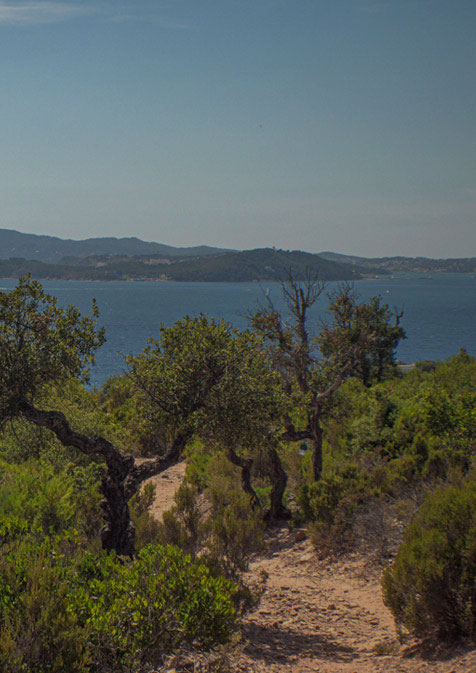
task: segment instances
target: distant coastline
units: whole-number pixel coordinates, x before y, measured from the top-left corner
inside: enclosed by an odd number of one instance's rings
[[[70,258],[58,264],[20,258],[12,258],[0,261],[0,277],[15,278],[29,274],[34,278],[42,280],[133,281],[220,282],[267,282],[278,281],[288,276],[290,271],[296,279],[304,279],[308,273],[324,281],[351,281],[360,279],[375,273],[376,269],[362,269],[358,266],[329,261],[317,255],[300,251],[284,251],[268,248],[247,251],[215,254],[186,258],[167,258],[152,256],[101,255],[84,258]]]
[[[0,277],[15,278],[28,274],[39,280],[214,282],[268,282],[279,281],[292,273],[296,279],[303,279],[309,274],[323,281],[353,281],[386,277],[394,273],[418,273],[425,279],[432,278],[427,274],[456,273],[476,274],[476,258],[434,259],[419,257],[390,257],[368,258],[329,252],[312,253],[299,250],[282,250],[269,247],[241,251],[205,246],[179,248],[158,243],[142,241],[136,237],[124,238],[103,237],[80,240],[65,240],[57,237],[26,234],[12,230],[0,229]]]

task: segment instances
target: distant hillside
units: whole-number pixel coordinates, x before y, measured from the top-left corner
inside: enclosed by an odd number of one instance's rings
[[[366,258],[362,257],[345,255],[331,252],[321,252],[320,256],[330,261],[356,265],[361,268],[369,268],[378,269],[380,273],[384,270],[388,272],[411,272],[438,273],[442,272],[457,273],[472,273],[476,272],[476,258],[460,258],[434,259],[422,257],[405,257],[401,256],[377,258]]]
[[[142,255],[163,255],[169,257],[183,257],[215,254],[229,251],[225,249],[204,246],[179,248],[152,242],[146,242],[134,237],[126,238],[104,237],[81,240],[62,239],[54,236],[27,234],[12,230],[0,229],[0,259],[21,258],[51,263],[59,263],[64,257],[72,257],[83,258],[92,255],[125,255],[129,256]]]
[[[225,280],[237,282],[258,280],[267,281],[279,280],[286,277],[287,273],[291,269],[296,278],[304,278],[307,270],[317,274],[321,280],[354,280],[362,277],[361,270],[357,267],[327,260],[313,254],[299,251],[288,252],[281,250],[266,248],[247,251],[229,253],[172,263],[167,269],[166,273],[175,280],[186,281],[221,281]]]
[[[108,258],[94,256],[83,260],[60,264],[49,264],[35,260],[15,259],[0,261],[0,277],[15,278],[30,273],[34,278],[43,279],[88,280],[152,280],[236,282],[251,281],[273,281],[285,278],[291,269],[297,279],[304,278],[308,270],[317,275],[321,280],[356,280],[372,272],[354,265],[348,265],[327,260],[316,255],[299,251],[288,252],[266,248],[240,252],[225,253],[179,260],[150,258],[124,258],[120,256]]]

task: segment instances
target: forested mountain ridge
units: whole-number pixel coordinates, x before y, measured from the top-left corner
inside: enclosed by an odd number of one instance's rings
[[[273,248],[263,248],[192,259],[175,262],[168,267],[167,273],[173,280],[184,281],[221,281],[225,280],[237,282],[259,280],[275,281],[286,277],[291,269],[296,278],[304,278],[308,271],[316,274],[323,280],[351,280],[361,278],[363,270],[359,267],[326,260],[317,255],[300,251],[291,251],[277,250]]]
[[[176,247],[154,242],[144,241],[136,237],[99,237],[80,240],[64,239],[54,236],[29,234],[0,227],[0,260],[35,261],[52,265],[84,267],[108,266],[108,271],[97,274],[99,278],[118,274],[117,264],[144,265],[177,262],[174,272],[168,274],[172,280],[223,280],[221,267],[225,268],[234,277],[227,280],[254,280],[259,269],[258,278],[271,279],[270,270],[261,268],[262,263],[266,266],[280,266],[276,255],[294,254],[293,264],[300,268],[304,260],[303,255],[307,255],[306,264],[313,268],[317,265],[316,257],[328,279],[349,280],[363,275],[405,271],[412,272],[476,272],[476,257],[439,259],[397,256],[368,258],[325,251],[317,254],[298,251],[286,251],[267,248],[255,250],[241,251],[210,246]],[[42,273],[41,278],[69,276],[67,270],[32,267],[32,273]],[[209,259],[202,262],[195,258],[209,258],[218,255],[222,256],[220,262]],[[276,253],[273,265],[263,258],[271,253]],[[344,273],[342,268],[330,266],[328,262],[349,266]],[[143,277],[156,277],[156,273],[144,270]],[[76,270],[70,277],[83,277],[83,272]],[[289,257],[286,263],[289,269]],[[127,273],[124,268],[120,273]],[[135,274],[131,265],[130,271]]]
[[[91,255],[163,255],[173,257],[199,256],[226,252],[227,249],[216,248],[208,246],[186,247],[180,248],[157,243],[143,241],[136,237],[119,238],[109,237],[90,238],[82,240],[63,239],[54,236],[27,234],[7,229],[0,229],[0,259],[21,258],[49,263],[59,263],[62,258],[72,256],[82,258]]]
[[[286,277],[290,270],[296,278],[304,278],[309,271],[323,280],[339,280],[346,281],[357,280],[372,273],[371,269],[326,260],[317,255],[300,251],[286,251],[267,248],[238,252],[232,252],[189,258],[178,258],[155,255],[129,257],[122,255],[110,256],[96,255],[80,259],[65,258],[58,264],[50,264],[39,261],[14,258],[0,261],[0,277],[17,278],[28,273],[38,279],[89,280],[161,280],[197,282],[226,282],[276,281]]]

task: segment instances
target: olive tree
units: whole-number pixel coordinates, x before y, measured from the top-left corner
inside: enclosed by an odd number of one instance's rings
[[[146,414],[158,437],[152,459],[137,462],[133,456],[122,451],[104,436],[79,432],[61,410],[44,408],[42,392],[50,385],[60,386],[72,377],[88,381],[88,367],[94,360],[95,352],[105,340],[104,331],[96,327],[97,309],[94,302],[90,316],[82,316],[76,307],[58,307],[56,298],[47,294],[39,283],[26,277],[10,292],[0,292],[0,422],[20,417],[33,424],[51,431],[65,447],[73,447],[84,454],[101,456],[107,468],[100,484],[102,496],[101,506],[104,520],[101,536],[103,549],[132,557],[134,550],[134,530],[131,522],[128,503],[143,482],[181,460],[188,441],[200,434],[223,446],[230,460],[241,468],[243,486],[254,500],[250,477],[252,461],[250,454],[261,436],[274,435],[273,419],[280,416],[281,391],[255,336],[238,333],[228,325],[205,318],[186,319],[169,328],[161,327],[159,341],[152,340],[141,355],[128,358],[129,373],[140,412]]]
[[[274,434],[279,430],[283,399],[277,374],[271,369],[260,338],[249,332],[239,332],[227,323],[203,316],[193,318],[186,317],[171,327],[160,327],[160,340],[151,340],[141,354],[127,358],[128,373],[140,411],[147,420],[151,433],[162,432],[163,445],[183,445],[195,436],[223,451],[231,462],[240,469],[242,486],[249,496],[253,507],[259,507],[259,501],[252,485],[253,453],[257,447],[265,445],[272,455]]]
[[[385,365],[390,366],[398,340],[405,335],[399,324],[401,314],[393,314],[386,305],[381,307],[379,298],[373,298],[367,303],[359,304],[351,286],[341,286],[330,298],[331,322],[325,325],[318,337],[310,334],[309,311],[325,292],[325,284],[308,274],[304,281],[298,281],[289,273],[288,280],[281,282],[281,291],[289,318],[285,317],[275,306],[270,296],[266,295],[266,304],[248,318],[253,329],[271,344],[274,366],[281,376],[282,388],[294,407],[299,409],[303,418],[297,427],[288,413],[283,417],[284,431],[279,438],[284,442],[310,441],[312,446],[313,479],[319,480],[322,473],[323,449],[323,432],[322,421],[326,406],[336,391],[347,377],[376,369],[377,375],[383,375]],[[392,317],[396,320],[394,325],[389,324]]]
[[[189,351],[184,346],[177,349],[176,340],[180,329],[162,331],[162,344],[158,366],[162,389],[167,391],[166,397],[158,400],[162,415],[157,420],[163,424],[166,443],[158,444],[156,455],[150,460],[138,463],[131,455],[123,452],[103,436],[86,434],[75,430],[62,411],[42,408],[41,394],[48,385],[60,385],[73,376],[88,381],[88,365],[93,362],[95,352],[105,340],[104,331],[96,327],[97,309],[93,302],[91,316],[82,316],[75,307],[60,308],[55,297],[48,295],[39,283],[28,278],[20,280],[14,291],[0,293],[0,421],[21,417],[33,424],[50,430],[64,446],[73,447],[85,454],[101,456],[106,464],[106,471],[100,485],[104,523],[101,533],[102,546],[105,550],[131,556],[134,552],[134,530],[130,519],[128,503],[143,481],[163,471],[180,460],[193,429],[196,416],[217,379],[224,374],[223,361],[215,359],[211,349],[200,350],[200,345],[188,343]]]
[[[352,375],[360,378],[367,388],[372,382],[378,382],[396,371],[395,351],[400,340],[405,339],[405,332],[399,324],[404,311],[391,310],[387,304],[383,304],[380,296],[374,296],[366,302],[359,302],[352,285],[344,285],[330,295],[329,309],[331,321],[325,324],[316,341],[323,356],[337,365],[349,359],[353,360]]]

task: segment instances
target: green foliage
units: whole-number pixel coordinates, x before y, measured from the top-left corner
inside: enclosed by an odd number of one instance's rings
[[[187,449],[186,454],[188,458],[186,468],[186,478],[189,483],[201,491],[205,489],[209,481],[210,469],[209,465],[212,458],[216,452],[213,446],[199,441],[196,441],[191,443]]]
[[[157,451],[157,446],[164,448],[164,439],[160,424],[154,421],[152,423],[150,410],[146,409],[139,403],[141,398],[134,389],[131,379],[124,375],[116,375],[106,380],[98,394],[98,402],[103,413],[106,417],[109,428],[125,438],[122,443],[130,451],[139,456],[153,456]]]
[[[476,362],[463,351],[444,362],[437,363],[431,372],[413,370],[403,376],[366,387],[357,378],[344,382],[327,408],[323,424],[325,433],[323,474],[320,482],[313,485],[310,450],[300,457],[297,443],[290,447],[284,458],[291,477],[290,482],[297,506],[293,518],[300,522],[309,521],[312,538],[321,553],[341,551],[356,542],[369,548],[369,528],[378,528],[386,538],[385,549],[394,549],[401,539],[401,530],[410,519],[423,494],[444,482],[458,484],[466,477],[474,478],[476,463]]]
[[[176,493],[174,506],[170,511],[164,513],[160,531],[161,542],[176,545],[194,558],[198,556],[204,560],[216,576],[223,575],[241,583],[243,574],[248,569],[250,560],[263,546],[264,525],[261,513],[251,509],[248,495],[243,492],[239,485],[239,471],[222,456],[216,455],[209,462],[210,477],[204,495],[200,496],[198,488],[186,480]]]
[[[405,331],[399,326],[400,315],[392,312],[387,304],[382,304],[380,296],[371,297],[366,303],[359,303],[352,287],[348,285],[342,287],[330,296],[329,310],[332,317],[332,324],[325,325],[316,341],[324,357],[330,360],[336,365],[341,366],[348,361],[352,362],[352,373],[363,381],[367,387],[373,381],[380,381],[396,372],[395,350],[400,340],[405,338]]]
[[[27,539],[6,549],[0,560],[0,670],[6,673],[39,673],[72,671],[79,673],[133,673],[159,665],[162,656],[179,646],[194,644],[208,648],[229,638],[235,622],[235,611],[232,604],[235,588],[233,584],[222,578],[213,577],[203,564],[193,562],[174,547],[149,546],[142,549],[135,561],[118,563],[113,556],[83,551],[73,533],[39,542]]]
[[[226,464],[224,460],[217,457],[213,465],[213,476],[210,480],[206,496],[212,508],[206,523],[208,537],[207,544],[207,554],[208,562],[220,572],[236,580],[240,579],[243,573],[248,569],[249,563],[255,554],[259,552],[263,545],[264,525],[260,511],[253,511],[250,507],[249,496],[239,488],[237,472]]]
[[[184,318],[171,327],[160,326],[160,340],[151,340],[140,356],[128,357],[129,375],[134,389],[134,404],[143,418],[143,425],[163,451],[178,435],[190,438],[195,435],[221,442],[224,446],[249,445],[258,441],[269,428],[270,423],[276,416],[281,402],[276,376],[271,372],[260,347],[260,340],[248,332],[239,332],[226,323],[203,316],[195,318]]]
[[[155,486],[149,482],[144,485],[141,490],[134,495],[129,502],[130,515],[135,531],[135,545],[136,549],[140,549],[150,543],[157,543],[159,540],[159,524],[149,511],[155,499]]]
[[[90,658],[87,646],[88,631],[83,628],[78,615],[70,610],[70,590],[67,579],[67,568],[69,564],[69,556],[76,545],[72,536],[63,536],[55,541],[26,539],[4,550],[0,560],[0,672],[5,673],[62,673],[66,670],[76,673],[85,673],[89,671]]]
[[[436,367],[436,362],[431,360],[421,360],[414,363],[417,368],[417,369],[423,372],[427,372],[429,373],[434,371]]]
[[[435,491],[426,499],[414,521],[408,529],[394,564],[383,576],[384,600],[392,611],[398,624],[402,624],[419,635],[449,639],[462,635],[474,638],[476,634],[476,484],[470,483],[461,488],[453,487]]]
[[[309,508],[313,519],[329,524],[333,521],[336,510],[344,495],[351,493],[357,493],[364,489],[365,479],[365,475],[359,471],[357,467],[352,465],[347,465],[342,471],[329,475],[318,482],[311,483],[308,488],[308,492]]]
[[[172,544],[177,546],[186,553],[190,554],[192,558],[196,558],[202,550],[206,539],[205,517],[198,501],[199,492],[196,486],[185,479],[174,497],[175,504],[169,511],[164,512],[159,531],[160,541],[165,544]]]
[[[48,429],[35,426],[19,416],[5,424],[0,434],[0,457],[9,463],[20,463],[32,458],[51,465],[58,471],[65,469],[70,465],[96,470],[98,480],[103,470],[100,458],[94,455],[86,455],[71,447],[64,447]],[[64,413],[73,429],[89,436],[106,435],[119,447],[126,451],[131,447],[132,441],[131,434],[125,426],[114,422],[98,404],[97,394],[84,388],[78,380],[70,379],[57,385],[45,387],[42,392],[37,395],[36,404],[44,409],[55,409]]]
[[[184,318],[171,327],[160,326],[160,340],[151,339],[148,345],[140,355],[127,358],[136,399],[152,429],[165,426],[173,433],[189,433],[195,429],[197,419],[208,399],[210,390],[224,374],[226,364],[224,355],[233,336],[229,326],[202,316],[198,318]]]
[[[476,397],[474,391],[476,380],[476,366],[472,358],[463,352],[443,363],[438,363],[432,372],[411,371],[401,378],[363,389],[351,381],[345,383],[337,397],[337,405],[332,409],[328,427],[329,452],[333,455],[376,464],[382,479],[382,465],[389,466],[384,482],[389,485],[414,483],[423,479],[443,478],[456,468],[466,473],[471,468],[476,446]]]
[[[353,543],[353,528],[354,516],[362,503],[371,499],[374,493],[367,476],[358,466],[348,463],[333,472],[326,470],[326,474],[317,482],[312,481],[301,485],[298,491],[298,504],[303,519],[310,521],[309,527],[312,541],[321,556],[338,553],[348,550]]]
[[[87,365],[93,361],[94,353],[104,340],[103,331],[94,329],[98,310],[93,302],[92,317],[82,317],[76,307],[58,308],[56,298],[45,293],[41,285],[27,277],[19,280],[17,288],[9,292],[0,292],[0,398],[1,422],[15,416],[22,401],[32,401],[45,385],[55,383],[71,377],[80,377],[87,379]]]
[[[89,436],[100,435],[106,436],[121,450],[130,454],[132,450],[132,435],[126,423],[119,423],[100,404],[100,394],[94,390],[88,390],[77,379],[69,379],[57,385],[48,387],[43,393],[37,402],[44,408],[57,409],[65,414],[71,427],[78,432]],[[88,457],[73,449],[61,446],[58,441],[56,445],[58,451],[68,456],[70,460],[86,464],[96,459],[94,456]]]
[[[2,533],[1,537],[10,540],[17,536],[23,536],[26,531],[36,531],[39,536],[55,534],[72,527],[91,538],[98,534],[99,525],[98,521],[99,495],[96,481],[86,469],[74,468],[57,473],[48,465],[42,466],[31,460],[19,466],[0,464],[1,475],[0,490],[0,517]]]
[[[80,614],[83,622],[89,626],[92,655],[103,672],[135,670],[145,663],[159,663],[161,655],[181,645],[196,643],[204,649],[228,639],[234,626],[235,612],[232,605],[233,585],[225,579],[212,577],[204,565],[193,561],[174,547],[148,546],[141,550],[135,562],[120,565],[104,557],[91,556],[82,560],[77,581],[77,588],[72,598],[75,611]]]

